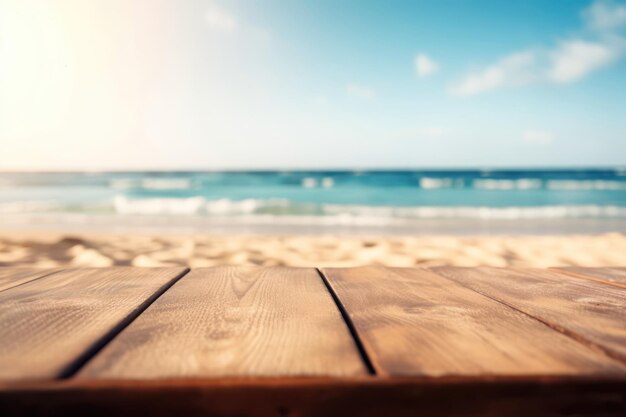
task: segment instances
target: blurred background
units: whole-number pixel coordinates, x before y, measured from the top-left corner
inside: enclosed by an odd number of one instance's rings
[[[534,266],[626,264],[626,117],[626,2],[613,0],[507,1],[242,1],[0,0],[0,265],[137,265],[141,266],[245,264],[264,265],[515,265]]]

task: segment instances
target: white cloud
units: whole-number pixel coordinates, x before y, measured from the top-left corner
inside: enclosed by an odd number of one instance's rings
[[[521,86],[540,83],[551,83],[562,84],[575,82],[602,68],[607,66],[620,58],[626,49],[626,39],[617,33],[615,29],[626,24],[621,15],[626,12],[626,7],[605,1],[597,1],[583,12],[586,28],[592,28],[591,40],[579,37],[560,42],[550,48],[538,49],[531,49],[511,54],[480,70],[472,72],[450,89],[453,94],[463,96],[472,95],[503,87]]]
[[[437,72],[439,68],[439,64],[431,58],[424,54],[418,54],[415,59],[415,67],[417,74],[421,77],[425,77],[433,74]]]
[[[599,31],[611,30],[626,25],[626,5],[618,4],[613,1],[607,1],[596,1],[589,7],[582,12],[583,19],[584,19],[588,28]]]
[[[208,8],[205,13],[205,20],[209,27],[215,30],[223,32],[233,32],[239,27],[238,22],[235,16],[227,10],[213,3],[209,4]]]
[[[375,94],[374,90],[368,87],[351,83],[346,86],[346,92],[350,95],[362,99],[371,99],[375,98],[376,94]]]
[[[621,55],[623,49],[619,45],[597,42],[590,42],[579,40],[573,40],[560,43],[558,47],[551,54],[551,63],[549,71],[548,78],[553,81],[559,83],[566,83],[575,81],[580,79],[597,69],[604,67],[613,61]]]
[[[522,139],[525,143],[539,145],[549,145],[554,141],[554,137],[552,133],[547,131],[537,130],[527,130],[522,133]]]
[[[532,82],[536,76],[533,71],[536,66],[536,57],[534,52],[530,51],[524,51],[507,56],[496,63],[480,71],[469,74],[462,82],[451,88],[454,94],[463,96],[475,94],[494,89],[499,87],[521,85]]]

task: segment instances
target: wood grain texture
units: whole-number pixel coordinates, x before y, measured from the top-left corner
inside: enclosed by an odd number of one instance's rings
[[[527,316],[427,270],[413,269],[388,269],[377,267],[322,270],[349,314],[378,373],[393,375],[418,375],[433,376],[456,375],[582,375],[604,373],[624,373],[624,367],[598,352],[593,351]]]
[[[607,283],[619,287],[626,288],[626,267],[610,267],[594,268],[572,267],[564,267],[562,268],[554,268],[555,271],[571,275],[577,277],[584,278]]]
[[[177,278],[186,269],[182,268],[119,268],[66,270],[10,289],[0,293],[0,380],[14,380],[58,377],[76,360],[102,338],[112,331],[130,314],[160,289]]]
[[[59,269],[24,268],[24,267],[0,267],[0,292],[8,289],[42,277],[58,271]]]
[[[366,371],[348,329],[321,278],[315,269],[279,268],[220,267],[195,270],[175,285],[94,358],[76,377],[83,378],[127,378],[138,379],[180,377],[318,375],[364,375]]]
[[[626,364],[626,297],[622,289],[584,279],[575,278],[545,270],[504,268],[455,268],[442,267],[433,269],[438,273],[450,278],[478,292],[508,305],[534,317],[561,332]]]

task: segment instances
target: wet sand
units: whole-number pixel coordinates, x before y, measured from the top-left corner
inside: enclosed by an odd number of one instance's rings
[[[451,265],[460,266],[509,266],[532,267],[571,266],[626,266],[626,234],[610,233],[594,235],[511,236],[343,236],[321,235],[174,235],[107,233],[85,233],[21,232],[0,232],[0,266],[35,266],[39,267],[132,265],[146,267],[182,265],[193,267],[206,267],[220,265],[250,265],[327,266],[344,267],[364,265],[381,265],[402,267]]]

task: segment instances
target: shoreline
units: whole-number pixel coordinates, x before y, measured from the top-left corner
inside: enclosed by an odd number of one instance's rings
[[[473,219],[458,218],[442,219],[367,219],[344,217],[279,216],[195,216],[83,214],[79,213],[3,214],[0,218],[0,231],[70,233],[95,232],[114,232],[139,234],[184,235],[204,234],[213,235],[306,235],[316,236],[330,234],[345,236],[406,236],[441,235],[463,236],[490,235],[574,235],[579,234],[626,233],[626,218],[565,218]]]
[[[273,234],[210,234],[204,233],[170,234],[122,231],[45,231],[29,229],[8,230],[0,228],[0,266],[14,266],[51,268],[62,267],[100,267],[129,265],[146,267],[169,266],[209,267],[223,265],[322,267],[350,267],[368,265],[382,265],[396,267],[472,266],[516,267],[599,266],[626,266],[626,233],[547,235],[462,235],[440,234],[405,235]]]

